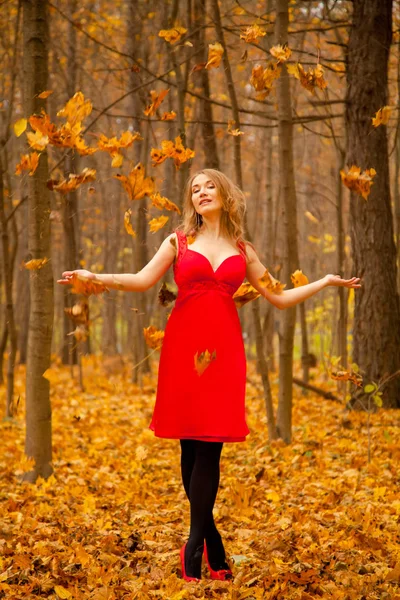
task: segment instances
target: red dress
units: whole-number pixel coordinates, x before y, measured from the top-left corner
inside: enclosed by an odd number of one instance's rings
[[[166,326],[160,359],[156,402],[150,427],[157,437],[176,439],[195,439],[205,441],[236,442],[244,441],[249,431],[245,418],[246,360],[241,328],[236,306],[232,297],[245,278],[246,262],[243,254],[229,256],[214,271],[208,259],[202,254],[187,247],[186,235],[176,230],[178,242],[178,255],[174,268],[174,276],[178,289],[177,299]],[[215,357],[202,372],[195,367],[195,355],[207,351]]]

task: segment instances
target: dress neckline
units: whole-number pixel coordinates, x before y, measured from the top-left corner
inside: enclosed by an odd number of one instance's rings
[[[238,253],[239,254],[234,254],[227,257],[220,263],[216,269],[214,269],[212,265],[210,260],[202,253],[187,247],[187,251],[190,251],[195,253],[203,257],[208,263],[210,267],[215,275],[218,271],[227,260],[237,257],[243,258],[242,254]]]

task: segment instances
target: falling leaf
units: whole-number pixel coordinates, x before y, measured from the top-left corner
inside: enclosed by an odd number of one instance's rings
[[[20,119],[14,123],[14,127],[13,125],[15,135],[18,137],[26,130],[28,121],[24,118]]]
[[[335,380],[346,381],[351,381],[359,387],[362,387],[362,376],[358,373],[353,370],[348,371],[344,369],[337,371],[331,371],[330,374],[331,378]]]
[[[151,195],[151,199],[152,205],[161,210],[166,209],[164,210],[174,211],[178,213],[178,214],[182,214],[178,206],[167,198],[162,196],[157,192],[156,193]]]
[[[115,153],[113,156],[112,160],[111,165],[113,168],[120,168],[123,163],[123,155],[119,153]]]
[[[259,37],[264,37],[267,33],[261,29],[257,24],[254,24],[254,25],[247,27],[245,31],[240,35],[240,39],[242,39],[247,43],[252,43],[257,41]]]
[[[170,90],[168,89],[164,90],[163,90],[158,94],[153,90],[150,91],[151,100],[151,104],[143,111],[146,116],[153,116],[160,105]]]
[[[85,100],[83,93],[79,91],[71,98],[61,110],[57,112],[57,116],[65,118],[71,127],[81,123],[85,118],[91,114],[92,110],[92,104],[89,100]]]
[[[307,276],[303,274],[302,270],[296,270],[291,276],[291,280],[295,288],[300,287],[309,283]]]
[[[131,218],[132,211],[130,208],[125,211],[124,216],[124,226],[127,233],[133,237],[136,237],[136,233],[133,228],[130,220]]]
[[[36,170],[38,166],[39,158],[40,155],[36,152],[32,152],[31,154],[21,155],[20,163],[17,164],[15,174],[20,175],[23,170],[29,170],[29,176],[32,176]]]
[[[315,223],[319,223],[319,221],[311,212],[307,211],[306,210],[304,214],[311,222]]]
[[[208,59],[205,66],[206,69],[218,68],[220,64],[224,50],[222,46],[219,42],[213,44],[209,44]]]
[[[157,349],[161,348],[163,342],[164,336],[164,331],[158,330],[153,326],[148,327],[143,329],[146,344],[153,349]]]
[[[51,180],[48,184],[49,189],[57,191],[64,194],[76,190],[80,186],[85,183],[87,183],[96,180],[96,170],[94,169],[84,168],[81,174],[77,174],[71,173],[69,175],[68,180],[65,179],[58,183]]]
[[[287,45],[283,46],[278,44],[270,48],[270,51],[269,49],[271,55],[278,60],[278,63],[286,62],[290,57],[292,53],[290,49]]]
[[[151,177],[145,177],[145,167],[139,162],[131,171],[127,177],[119,174],[114,177],[120,181],[131,200],[137,200],[141,199],[146,195],[150,196],[154,192],[155,188],[154,179]]]
[[[49,139],[47,135],[43,135],[39,130],[35,132],[27,132],[27,136],[30,147],[41,152],[46,148],[49,142]]]
[[[372,179],[376,174],[375,168],[368,169],[363,172],[362,173],[360,168],[354,165],[347,171],[341,169],[340,174],[343,182],[346,187],[355,192],[360,194],[366,201],[370,193],[373,183]]]
[[[232,129],[236,123],[236,121],[234,120],[228,120],[228,125],[227,130],[228,134],[235,136],[244,135],[244,132],[239,130],[238,128],[234,129]]]
[[[307,239],[311,242],[316,244],[320,244],[321,243],[321,239],[316,237],[316,236],[309,235]]]
[[[272,90],[272,86],[274,82],[280,75],[281,69],[276,63],[270,62],[265,69],[260,65],[256,65],[252,70],[252,74],[250,80],[251,84],[257,92],[259,92],[256,96],[257,99],[262,100],[266,98]]]
[[[293,65],[287,65],[287,71],[298,79],[299,79],[302,86],[309,91],[314,94],[315,92],[315,88],[317,87],[323,90],[327,87],[327,83],[323,77],[323,69],[322,65],[318,63],[314,69],[311,68],[307,71],[305,71],[301,64],[299,63]]]
[[[177,136],[174,142],[167,140],[163,140],[161,143],[161,150],[155,149],[151,149],[151,157],[153,161],[153,167],[161,164],[168,158],[172,158],[177,169],[181,165],[195,156],[195,152],[189,148],[184,147],[180,136]]]
[[[165,282],[163,282],[158,294],[158,299],[160,304],[165,307],[169,305],[176,300],[177,296],[177,294],[170,289],[169,285]]]
[[[58,129],[53,122],[51,122],[48,114],[43,109],[40,115],[31,115],[29,118],[29,123],[34,131],[40,131],[44,136],[48,136],[50,144],[57,147],[74,148],[82,155],[90,155],[97,151],[97,148],[89,148],[81,136],[82,126],[80,120],[72,124],[68,121]]]
[[[187,31],[188,30],[183,27],[178,26],[167,30],[160,30],[158,34],[161,38],[165,39],[165,41],[171,44],[174,44],[180,40],[181,38]]]
[[[161,118],[162,121],[168,121],[173,120],[177,117],[176,112],[172,111],[168,112],[164,112]]]
[[[24,263],[24,268],[30,270],[38,270],[40,269],[48,263],[50,259],[45,257],[46,258],[36,259],[32,259],[29,261]]]
[[[101,282],[84,276],[76,273],[73,273],[71,277],[72,289],[72,293],[85,295],[83,296],[97,295],[106,291],[109,291],[107,287]]]
[[[81,301],[70,307],[64,308],[65,314],[77,324],[83,324],[87,325],[89,321],[89,309],[87,301]]]
[[[241,308],[245,304],[257,298],[261,295],[250,283],[242,283],[238,290],[237,290],[233,296],[233,300],[235,301],[237,308]]]
[[[157,232],[159,230],[163,227],[164,227],[167,222],[169,218],[170,217],[161,215],[161,216],[157,218],[153,218],[153,219],[149,221],[149,231],[153,233]]]
[[[89,332],[85,325],[78,325],[75,330],[67,334],[67,336],[71,336],[73,335],[77,341],[78,342],[83,342],[87,340],[88,338]]]
[[[269,272],[267,268],[264,275],[258,280],[261,286],[265,288],[272,293],[277,295],[281,294],[286,286],[286,284],[282,284],[279,280],[275,279]]]
[[[377,127],[383,124],[386,125],[389,121],[392,112],[392,108],[389,106],[385,106],[381,108],[376,112],[375,117],[372,117],[372,123],[374,127]]]
[[[197,372],[200,377],[212,362],[212,361],[216,360],[216,349],[211,354],[207,348],[204,352],[196,352],[194,359],[194,365]]]
[[[42,99],[46,99],[54,92],[51,90],[47,90],[42,92],[38,95],[38,98]]]

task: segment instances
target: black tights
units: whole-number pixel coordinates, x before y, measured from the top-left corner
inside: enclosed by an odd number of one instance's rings
[[[185,569],[188,576],[201,578],[201,560],[203,552],[204,540],[206,540],[208,557],[212,568],[216,570],[227,568],[225,553],[221,537],[216,527],[212,513],[219,486],[220,471],[219,464],[223,442],[205,442],[198,440],[186,439],[188,440],[180,440],[181,448],[181,465],[182,479],[186,494],[190,502],[190,532],[185,553]]]

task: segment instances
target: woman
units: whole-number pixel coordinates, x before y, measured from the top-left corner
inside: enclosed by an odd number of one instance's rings
[[[109,287],[133,291],[145,291],[158,282],[173,263],[175,280],[179,290],[175,306],[167,323],[160,359],[157,398],[150,427],[158,437],[180,439],[182,480],[190,505],[190,537],[180,552],[183,576],[186,581],[200,580],[203,551],[212,579],[232,578],[221,537],[213,520],[213,509],[219,485],[219,463],[223,443],[244,441],[249,431],[245,419],[245,400],[246,362],[238,314],[232,297],[245,278],[269,301],[279,309],[295,306],[329,285],[360,288],[359,279],[354,277],[347,281],[333,274],[301,287],[284,291],[278,295],[271,293],[258,282],[266,271],[251,244],[245,242],[243,235],[243,221],[245,210],[245,197],[239,188],[221,172],[213,169],[204,169],[191,176],[186,186],[182,226],[166,238],[153,258],[141,271],[135,274],[94,274],[86,270],[66,271],[59,283],[68,284],[74,272],[95,279]]]

